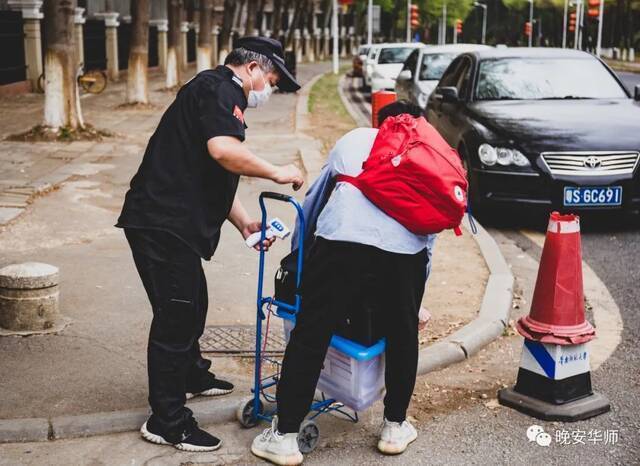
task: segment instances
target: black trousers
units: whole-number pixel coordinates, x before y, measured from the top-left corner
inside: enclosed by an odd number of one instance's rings
[[[185,394],[209,369],[211,362],[202,358],[198,341],[204,330],[208,304],[207,285],[199,256],[181,240],[166,232],[142,229],[125,229],[125,234],[130,246],[135,264],[151,304],[153,315],[148,342],[147,356],[148,362],[149,402],[154,416],[168,437],[180,436],[190,421],[192,413],[185,405]]]
[[[280,381],[277,388],[278,430],[283,433],[297,432],[312,403],[317,382],[332,335],[349,310],[343,303],[353,302],[352,297],[366,294],[378,301],[377,325],[386,339],[386,364],[385,375],[386,395],[384,399],[385,416],[389,421],[399,422],[404,421],[415,383],[418,355],[418,315],[425,285],[427,257],[426,249],[414,255],[391,253],[369,246],[353,243],[334,241],[317,238],[311,249],[303,270],[302,307],[285,353]]]

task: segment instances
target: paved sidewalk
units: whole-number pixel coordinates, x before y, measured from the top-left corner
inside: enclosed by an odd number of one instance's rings
[[[121,231],[113,228],[129,181],[138,166],[148,138],[173,94],[161,91],[161,76],[155,76],[150,87],[153,110],[124,110],[116,107],[124,100],[124,83],[111,85],[104,94],[82,98],[85,119],[96,127],[116,132],[118,136],[97,142],[30,144],[0,141],[0,207],[19,209],[18,216],[0,229],[0,266],[15,262],[37,260],[58,266],[61,271],[61,312],[73,322],[58,335],[26,337],[0,337],[0,419],[60,416],[146,407],[146,341],[151,312]],[[433,272],[425,300],[435,318],[423,340],[424,345],[450,333],[476,316],[488,274],[478,248],[469,234],[457,239],[446,233],[438,241]],[[209,284],[210,305],[207,325],[254,324],[257,254],[245,247],[234,228],[226,225],[214,260],[203,263]],[[247,113],[247,144],[258,154],[277,164],[300,163],[298,149],[302,143],[294,134],[295,95],[275,94],[264,110]],[[30,95],[0,100],[0,126],[2,135],[24,131],[41,120],[42,96]],[[239,384],[239,392],[247,393],[252,374],[251,359],[215,357],[214,370]],[[239,192],[247,208],[258,217],[257,197],[260,191],[269,190],[291,193],[290,189],[266,181],[242,179]],[[329,69],[328,63],[299,66],[298,75],[303,84],[312,76]],[[289,244],[281,243],[268,255],[268,270],[274,270],[278,259],[284,255]],[[292,226],[294,217],[292,208],[276,204],[271,211]],[[23,190],[11,197],[16,186]]]

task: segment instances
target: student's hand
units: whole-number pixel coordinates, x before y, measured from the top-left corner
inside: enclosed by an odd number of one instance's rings
[[[418,331],[422,331],[425,329],[431,318],[431,314],[426,308],[422,307],[421,307],[419,312],[419,316]]]
[[[279,184],[287,184],[291,183],[295,191],[299,190],[304,183],[304,179],[302,173],[298,167],[293,164],[287,164],[289,165],[279,166],[272,180]]]
[[[256,232],[261,232],[261,221],[255,221],[246,224],[241,231],[242,236],[245,240],[252,234]],[[272,238],[263,240],[263,250],[268,251],[271,245],[272,245],[276,238],[272,236]],[[254,246],[254,250],[260,251],[260,242]]]

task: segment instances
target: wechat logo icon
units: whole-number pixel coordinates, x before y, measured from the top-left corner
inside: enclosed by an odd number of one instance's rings
[[[551,442],[551,437],[548,433],[544,432],[544,430],[541,426],[537,425],[531,425],[527,430],[526,434],[528,439],[530,442],[534,441],[540,446],[546,447],[550,446]]]

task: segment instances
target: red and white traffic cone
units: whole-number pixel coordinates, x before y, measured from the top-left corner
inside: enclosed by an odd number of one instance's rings
[[[522,356],[515,387],[498,391],[498,398],[500,403],[541,419],[571,421],[585,419],[605,412],[610,409],[609,401],[603,396],[592,391],[587,343],[595,337],[595,330],[585,318],[579,217],[575,215],[562,215],[554,211],[550,218],[531,307],[529,315],[517,320],[517,330],[525,338]]]

